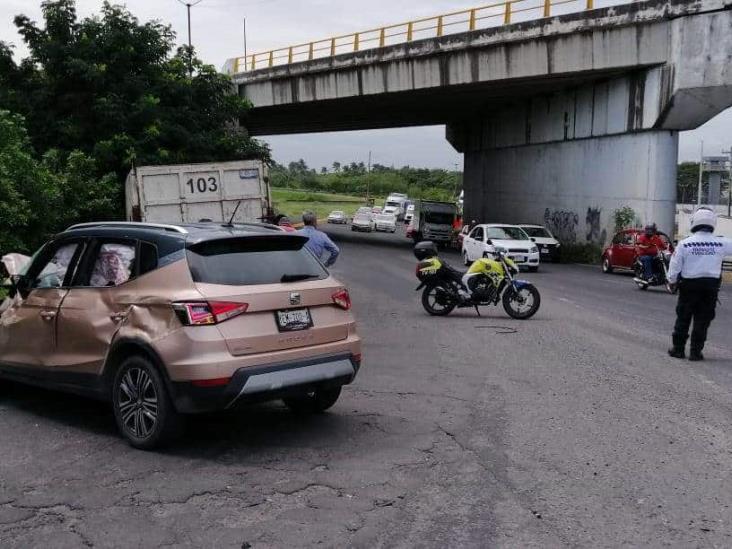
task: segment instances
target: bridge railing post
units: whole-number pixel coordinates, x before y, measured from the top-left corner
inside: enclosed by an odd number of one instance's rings
[[[407,42],[411,42],[413,38],[413,22],[409,22],[407,28]]]
[[[381,28],[380,30],[379,41],[379,47],[384,47],[385,45],[385,37],[386,39],[385,32],[385,28]]]
[[[593,0],[587,0],[586,3],[586,9],[589,10],[593,9],[594,5]]]
[[[314,43],[312,42],[309,43],[308,58],[309,60],[313,60],[314,54]]]
[[[511,2],[510,0],[506,2],[505,7],[504,24],[510,24],[511,20]]]
[[[336,39],[332,37],[331,41],[330,54],[331,56],[335,56],[336,54]]]
[[[544,2],[544,6],[543,17],[549,17],[551,13],[551,0],[545,0]]]
[[[437,22],[437,37],[441,37],[443,36],[444,28],[444,21],[443,16],[439,16]]]
[[[354,51],[359,51],[360,43],[360,37],[359,33],[355,33],[354,35],[354,39],[353,43]]]
[[[269,54],[269,67],[273,67],[274,63],[274,51],[270,51]]]
[[[469,19],[469,31],[474,31],[476,27],[476,12],[475,8],[470,10]]]
[[[256,64],[256,54],[252,54],[251,59],[251,70],[255,70]]]

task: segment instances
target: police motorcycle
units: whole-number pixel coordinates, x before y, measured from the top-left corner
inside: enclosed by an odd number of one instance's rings
[[[541,301],[540,294],[536,287],[527,281],[513,278],[520,271],[515,263],[508,257],[505,249],[497,248],[492,258],[481,258],[474,262],[468,271],[469,275],[467,292],[462,283],[465,272],[457,270],[439,258],[437,248],[433,242],[425,241],[414,246],[414,254],[418,261],[416,275],[420,282],[415,291],[423,290],[421,299],[422,305],[426,312],[434,316],[446,316],[456,308],[474,308],[480,317],[480,306],[498,305],[501,301],[506,312],[512,318],[524,320],[531,318],[539,309]]]
[[[676,290],[672,290],[670,282],[668,280],[668,272],[672,251],[658,249],[656,256],[653,257],[653,274],[649,280],[645,278],[643,263],[641,261],[640,256],[636,257],[633,267],[635,276],[634,281],[638,288],[645,291],[652,286],[663,286],[670,293],[674,294]]]

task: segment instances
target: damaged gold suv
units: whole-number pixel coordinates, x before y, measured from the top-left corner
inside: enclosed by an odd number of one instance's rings
[[[226,409],[246,402],[281,399],[296,412],[319,412],[334,405],[344,384],[352,382],[359,370],[361,354],[348,292],[304,246],[307,238],[266,225],[230,226],[209,223],[177,226],[130,223],[99,223],[74,226],[44,245],[12,280],[10,294],[0,308],[0,377],[103,399],[111,402],[119,431],[135,448],[153,448],[178,433],[182,415]]]

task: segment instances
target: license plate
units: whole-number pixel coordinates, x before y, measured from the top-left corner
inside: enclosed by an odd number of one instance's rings
[[[514,262],[518,263],[522,263],[526,261],[526,258],[523,256],[512,256],[511,258]]]
[[[550,252],[551,251],[547,248],[543,248],[542,250],[541,248],[541,253],[544,254],[549,254]]]
[[[277,311],[276,314],[277,322],[279,331],[283,332],[303,330],[307,329],[313,326],[310,314],[308,309],[305,308],[301,309],[296,309]]]

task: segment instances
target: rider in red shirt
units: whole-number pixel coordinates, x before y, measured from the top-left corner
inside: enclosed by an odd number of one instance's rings
[[[645,226],[644,233],[637,238],[637,244],[640,260],[644,268],[644,276],[645,280],[650,280],[653,275],[653,261],[659,250],[665,250],[667,247],[664,241],[657,232],[657,228],[655,224]]]

